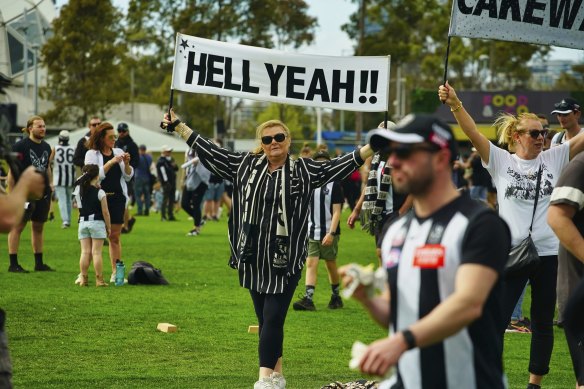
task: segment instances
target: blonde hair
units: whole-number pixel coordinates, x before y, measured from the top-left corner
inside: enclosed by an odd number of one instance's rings
[[[30,135],[30,129],[33,125],[35,120],[40,120],[44,121],[45,120],[41,117],[37,115],[33,116],[32,116],[27,120],[27,124],[26,127],[21,129],[21,132],[25,133],[29,135]]]
[[[497,131],[498,135],[498,143],[501,145],[507,145],[510,152],[515,151],[515,142],[513,139],[513,135],[526,129],[521,127],[525,120],[539,120],[537,115],[533,113],[522,113],[516,116],[505,112],[499,115],[493,124]]]
[[[261,138],[263,135],[263,130],[274,127],[281,127],[283,128],[287,138],[290,138],[290,131],[286,125],[282,121],[278,120],[269,120],[259,125],[256,129],[256,140],[260,142],[260,143],[253,152],[255,154],[263,154],[263,150],[261,146]]]

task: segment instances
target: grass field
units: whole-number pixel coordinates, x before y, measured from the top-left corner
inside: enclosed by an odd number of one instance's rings
[[[7,273],[8,261],[6,237],[2,237],[0,276],[0,306],[7,311],[7,330],[14,371],[13,385],[18,388],[251,388],[257,377],[257,335],[247,333],[248,326],[257,323],[247,290],[239,287],[236,272],[227,266],[229,247],[226,235],[226,218],[205,224],[202,236],[185,237],[192,224],[184,212],[179,212],[179,222],[160,222],[157,214],[139,218],[131,234],[123,235],[123,258],[128,269],[135,260],[147,260],[161,268],[170,286],[79,287],[73,284],[78,271],[79,247],[75,222],[70,230],[61,230],[59,219],[45,225],[45,260],[57,272],[21,274]],[[348,369],[351,345],[356,339],[368,343],[384,335],[387,331],[375,326],[357,303],[346,300],[343,310],[333,311],[326,309],[330,293],[324,265],[321,264],[315,298],[317,312],[297,312],[290,310],[287,319],[284,352],[284,372],[290,389],[313,389],[337,380],[347,381],[359,378],[359,373]],[[526,388],[530,335],[509,333],[505,338],[505,365],[511,388]],[[342,227],[339,263],[357,262],[362,263],[376,262],[372,238],[361,231]],[[574,378],[563,332],[556,329],[550,375],[544,380],[544,387],[562,389],[574,387]],[[24,268],[32,270],[34,264],[30,244],[30,230],[28,226],[22,236],[19,260]],[[160,321],[178,325],[178,333],[163,333],[155,330]],[[105,275],[109,280],[110,266],[107,262]],[[95,280],[90,268],[90,286]],[[529,296],[525,296],[525,307],[529,307]],[[296,292],[300,293],[305,289],[301,285]],[[105,248],[104,259],[109,259]]]

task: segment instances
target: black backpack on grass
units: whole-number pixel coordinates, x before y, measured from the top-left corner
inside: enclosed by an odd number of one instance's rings
[[[128,284],[135,285],[168,285],[168,281],[164,277],[161,270],[156,268],[151,264],[147,262],[143,261],[137,261],[133,263],[128,275]]]

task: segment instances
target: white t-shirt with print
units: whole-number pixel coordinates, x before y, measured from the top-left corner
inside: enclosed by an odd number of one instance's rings
[[[527,237],[532,217],[538,168],[543,165],[540,186],[539,197],[533,224],[532,237],[540,256],[557,255],[559,245],[559,241],[547,223],[547,212],[552,191],[562,171],[569,161],[569,141],[561,145],[542,152],[534,160],[525,160],[492,144],[490,146],[489,164],[485,166],[493,178],[497,191],[497,198],[499,206],[499,214],[510,226],[513,247]]]

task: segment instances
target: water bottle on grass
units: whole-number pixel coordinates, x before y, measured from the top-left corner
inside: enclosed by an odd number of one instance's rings
[[[118,286],[122,286],[124,285],[125,271],[125,266],[123,262],[118,259],[116,261],[116,268],[115,285]]]

